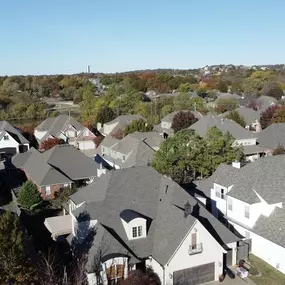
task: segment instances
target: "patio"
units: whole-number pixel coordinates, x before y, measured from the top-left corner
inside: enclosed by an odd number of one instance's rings
[[[227,275],[223,282],[215,281],[216,282],[205,283],[205,285],[219,285],[217,284],[224,285],[247,285],[245,284],[252,285],[258,285],[248,278],[244,278],[244,279],[237,276],[233,279],[232,279],[228,276]]]

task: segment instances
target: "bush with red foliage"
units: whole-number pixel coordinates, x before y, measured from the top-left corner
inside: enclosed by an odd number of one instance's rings
[[[176,132],[180,131],[180,130],[188,128],[190,126],[196,122],[197,120],[191,111],[180,111],[174,116],[172,124],[172,129]]]
[[[57,145],[66,143],[64,141],[64,140],[56,138],[48,138],[48,139],[42,142],[40,146],[40,150],[46,151],[47,150],[52,148]]]
[[[124,131],[122,129],[118,129],[117,131],[112,134],[112,137],[120,140],[124,137]]]
[[[272,124],[272,121],[274,114],[278,108],[279,107],[275,105],[273,106],[268,107],[265,111],[261,113],[260,118],[260,123],[263,130],[265,128]]]
[[[95,144],[95,145],[97,149],[99,145],[100,145],[104,138],[104,136],[100,135],[96,136],[93,140],[93,141]]]

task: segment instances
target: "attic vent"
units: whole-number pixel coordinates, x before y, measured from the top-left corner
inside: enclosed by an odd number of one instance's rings
[[[188,201],[187,202],[184,206],[184,218],[187,218],[191,213],[191,206]]]

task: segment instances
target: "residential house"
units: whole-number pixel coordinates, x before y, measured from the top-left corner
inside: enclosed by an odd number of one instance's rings
[[[240,105],[243,106],[247,106],[251,105],[261,112],[262,112],[271,106],[278,105],[278,101],[274,98],[269,96],[267,96],[261,95],[263,96],[246,96],[242,99],[240,101]]]
[[[284,186],[285,182],[284,170],[285,166],[285,155],[279,155],[263,158],[239,168],[233,167],[229,165],[221,165],[212,176],[202,182],[198,183],[197,187],[205,196],[210,198],[212,205],[211,210],[214,215],[222,214],[237,231],[248,239],[251,239],[251,252],[265,261],[281,272],[285,273],[285,212],[284,208],[285,196]],[[201,200],[205,199],[199,194]]]
[[[266,151],[268,153],[272,153],[280,146],[281,146],[285,147],[285,123],[275,123],[262,130],[258,135],[258,141],[259,145],[263,147]]]
[[[195,130],[197,134],[203,137],[205,136],[207,132],[211,127],[215,126],[224,133],[229,132],[235,139],[234,145],[239,145],[243,146],[245,156],[247,161],[251,161],[255,160],[264,155],[265,150],[257,144],[257,135],[245,129],[238,124],[232,120],[218,116],[213,115],[209,113],[201,119],[188,128]]]
[[[80,191],[70,196],[70,214],[62,217],[63,223],[68,221],[70,236],[66,239],[70,242],[75,237],[82,242],[88,234],[90,227],[95,227],[95,236],[89,254],[86,268],[89,285],[97,284],[97,278],[101,278],[100,282],[107,285],[111,282],[117,282],[127,277],[130,271],[137,269],[143,269],[147,266],[151,266],[161,279],[162,285],[170,284],[199,284],[219,279],[226,265],[231,266],[237,262],[240,238],[235,235],[206,210],[202,204],[192,197],[175,182],[149,167],[138,167],[112,171],[102,176]],[[60,217],[45,219],[45,225],[55,238],[62,234]],[[100,274],[94,272],[95,268],[100,268]],[[66,225],[64,234],[68,233]],[[82,217],[89,217],[83,221]]]
[[[238,95],[239,94],[229,93],[219,93],[217,97],[217,99],[234,99],[238,100],[242,99],[242,96]]]
[[[174,134],[174,132],[172,128],[173,119],[178,112],[182,112],[180,111],[175,111],[167,115],[163,118],[161,119],[161,123],[158,125],[154,126],[154,130],[161,134],[165,136],[172,135]],[[191,111],[195,118],[198,120],[202,118],[203,116],[200,112],[196,111]],[[191,110],[181,110],[184,112],[190,111]]]
[[[78,187],[91,183],[95,177],[100,175],[106,171],[96,162],[82,153],[73,146],[66,144],[58,145],[43,153],[33,150],[27,153],[17,155],[12,161],[13,165],[18,169],[21,169],[25,173],[27,178],[37,185],[39,191],[44,199],[54,198],[54,193],[65,187],[70,187],[74,185]]]
[[[119,116],[115,119],[109,122],[102,125],[99,121],[99,123],[97,123],[97,128],[100,133],[104,136],[115,134],[118,130],[124,131],[124,130],[128,124],[129,125],[132,121],[141,119],[145,120],[145,118],[143,116],[139,115],[123,115]]]
[[[95,135],[86,127],[81,124],[73,118],[67,115],[60,115],[54,118],[48,118],[35,128],[34,134],[38,141],[40,143],[50,138],[56,138],[63,139],[67,143],[74,146],[82,151],[86,150],[95,149],[95,145],[94,141]]]
[[[242,117],[244,118],[246,124],[245,128],[249,130],[259,132],[261,131],[260,118],[261,111],[259,110],[253,110],[252,108],[244,107],[246,106],[242,106],[234,110],[235,111]],[[225,117],[229,115],[230,111],[221,114],[221,117]]]
[[[10,155],[14,155],[18,153],[22,153],[26,151],[30,148],[30,142],[21,134],[20,130],[19,130],[12,126],[9,122],[5,121],[0,121],[0,152],[10,156]]]
[[[136,166],[144,166],[149,165],[153,157],[154,153],[158,150],[161,143],[164,140],[163,137],[156,132],[136,132],[128,135],[121,140],[116,139],[111,136],[107,136],[99,146],[97,156],[101,157],[108,165],[116,169],[131,167]],[[96,161],[101,161],[97,157]]]

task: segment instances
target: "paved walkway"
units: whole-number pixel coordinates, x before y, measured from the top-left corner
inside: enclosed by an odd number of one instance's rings
[[[245,278],[243,279],[237,276],[233,279],[232,279],[227,276],[226,277],[223,282],[215,281],[216,282],[205,283],[205,285],[237,285],[255,285],[257,284],[248,278]]]

